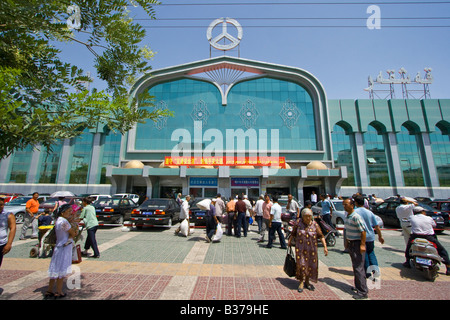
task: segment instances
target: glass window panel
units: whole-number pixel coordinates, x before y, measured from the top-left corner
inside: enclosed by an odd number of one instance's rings
[[[75,138],[74,139],[72,160],[70,163],[70,173],[69,184],[83,184],[87,183],[88,179],[89,169],[91,159],[91,155],[93,144],[93,134],[86,131],[83,134]]]
[[[400,164],[403,172],[405,186],[424,186],[424,181],[421,161],[416,138],[415,134],[410,134],[409,130],[403,126],[402,126],[401,130],[397,135]]]
[[[441,187],[450,187],[450,140],[448,134],[443,134],[441,130],[437,126],[435,129],[436,131],[430,134],[431,145],[432,149],[433,157],[439,181]]]
[[[383,139],[382,135],[379,135],[376,129],[369,125],[368,130],[364,135],[364,139],[366,155],[368,171],[371,186],[390,186],[388,168],[387,161]]]
[[[63,141],[61,141],[52,146],[52,151],[48,152],[48,148],[43,148],[41,153],[39,167],[38,165],[39,174],[38,172],[39,179],[39,183],[56,183],[59,168],[61,152],[62,151]]]
[[[9,182],[22,183],[26,182],[27,175],[30,168],[32,155],[33,151],[33,146],[29,146],[23,149],[18,150],[14,153],[14,157],[12,161],[11,171],[8,183]]]
[[[100,184],[111,184],[110,180],[106,176],[106,167],[109,165],[118,166],[119,162],[121,142],[122,135],[119,133],[115,133],[111,132],[104,137],[103,154],[101,168]]]
[[[354,150],[350,142],[350,137],[346,134],[344,129],[338,125],[334,125],[331,135],[333,148],[334,161],[335,167],[339,167],[346,166],[347,168],[348,178],[343,182],[342,186],[355,186],[355,178],[353,162],[353,154]]]

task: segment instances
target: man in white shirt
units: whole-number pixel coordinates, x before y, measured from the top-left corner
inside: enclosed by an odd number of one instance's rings
[[[220,192],[218,195],[217,193],[215,206],[216,212],[216,216],[219,222],[222,222],[222,216],[225,211],[225,204],[221,197],[221,196]]]
[[[190,195],[187,195],[185,199],[186,200],[181,200],[180,212],[179,219],[180,217],[180,221],[182,221],[185,219],[187,219],[188,223],[188,235],[190,235],[189,213],[190,206],[189,204],[190,198],[191,200]],[[175,233],[177,236],[180,231],[181,227],[178,227],[175,232]]]
[[[261,194],[259,198],[256,202],[254,209],[256,215],[255,216],[258,226],[258,233],[261,233],[262,224],[263,220],[263,211],[264,195]]]
[[[251,203],[248,199],[248,196],[246,195],[244,195],[244,199],[243,200],[246,205],[245,223],[245,227],[248,232],[249,226],[249,220],[251,216],[253,211]]]
[[[310,202],[311,201],[313,205],[317,203],[317,193],[316,195],[315,191],[312,191],[310,198]]]
[[[404,267],[411,268],[409,263],[410,257],[409,252],[413,240],[417,238],[423,238],[436,244],[437,250],[439,254],[443,259],[447,269],[446,271],[446,275],[450,275],[450,265],[449,256],[445,248],[441,245],[436,236],[434,230],[436,223],[431,217],[427,216],[425,211],[422,207],[418,206],[413,209],[415,214],[410,218],[411,226],[411,235],[409,239],[405,253],[406,261],[403,265]]]
[[[287,212],[290,214],[291,218],[291,219],[295,220],[295,219],[299,218],[300,211],[300,207],[297,201],[294,200],[292,194],[289,194],[288,196],[288,200],[286,208]]]
[[[410,218],[414,215],[413,212],[414,207],[417,205],[417,202],[403,197],[400,200],[401,205],[396,208],[396,213],[397,217],[400,221],[400,224],[403,231],[403,235],[405,242],[406,246],[408,243],[408,241],[411,234],[411,227]]]
[[[278,199],[275,195],[273,198],[273,204],[271,208],[270,217],[269,228],[270,226],[269,233],[269,240],[268,244],[265,248],[272,248],[273,242],[275,239],[275,232],[277,232],[279,237],[280,243],[282,249],[286,249],[287,248],[284,236],[282,230],[282,222],[281,217],[282,211],[281,207],[278,203]]]

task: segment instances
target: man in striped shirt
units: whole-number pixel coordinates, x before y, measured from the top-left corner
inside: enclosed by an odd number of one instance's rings
[[[366,282],[366,275],[364,263],[366,250],[365,244],[366,240],[366,226],[364,220],[354,210],[354,200],[350,198],[343,201],[343,205],[345,210],[348,214],[345,224],[346,238],[347,245],[351,259],[354,275],[355,288],[351,289],[357,293],[352,297],[355,299],[364,299],[368,297],[368,288]]]

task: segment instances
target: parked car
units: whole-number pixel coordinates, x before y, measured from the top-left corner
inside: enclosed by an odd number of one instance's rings
[[[126,193],[118,193],[116,194],[115,194],[111,197],[120,197],[130,199],[134,201],[136,203],[138,203],[140,196],[136,194]]]
[[[24,196],[23,194],[19,193],[0,193],[0,197],[4,199],[5,204],[19,197]]]
[[[91,198],[93,202],[94,202],[102,198],[107,198],[111,199],[112,198],[111,195],[105,195],[93,194],[88,196],[90,198]]]
[[[59,201],[59,197],[52,197],[41,203],[39,207],[39,213],[44,211],[47,207],[50,211],[51,214],[53,210],[57,201]],[[66,202],[68,204],[72,204],[70,205],[76,204],[80,206],[82,202],[82,198],[80,197],[65,197],[62,201]]]
[[[343,206],[343,200],[330,200],[332,205],[332,215],[331,219],[334,226],[340,225],[344,225],[347,216],[347,212],[345,210]],[[322,201],[319,201],[317,204],[312,207],[312,211],[316,214],[320,214],[322,209]],[[376,213],[375,215],[376,219],[380,228],[384,228],[384,223],[381,217],[379,217]]]
[[[446,199],[436,199],[438,200],[434,200],[427,204],[436,209],[438,211],[447,212],[445,213],[450,213],[450,200]]]
[[[374,213],[378,215],[382,218],[385,225],[396,227],[400,227],[400,222],[396,214],[396,209],[400,204],[400,200],[389,200],[380,204],[374,208]],[[426,212],[426,214],[434,219],[436,223],[435,229],[441,229],[449,225],[449,214],[445,212],[438,211],[434,208],[424,203],[418,202],[418,205],[424,208]]]
[[[197,203],[205,199],[203,198],[197,198],[195,199],[190,201],[189,206],[190,204],[189,215],[189,222],[191,223],[195,223],[195,225],[206,225],[206,220],[205,216],[206,214],[206,210],[201,209],[196,206]]]
[[[173,223],[179,221],[180,206],[174,199],[170,198],[156,198],[152,199],[148,199],[137,208],[132,211],[131,218],[131,223],[137,227],[143,227],[144,225],[151,226],[172,226]]]
[[[25,208],[26,206],[26,202],[32,198],[32,196],[22,196],[10,201],[11,202],[5,203],[5,212],[10,212],[14,214],[16,219],[16,223],[23,223],[24,219],[24,216],[26,212]],[[43,196],[38,198],[39,203],[41,203],[45,201],[47,197]]]
[[[136,203],[128,199],[120,197],[112,197],[110,198],[102,198],[92,203],[96,211],[96,215],[98,220],[99,220],[99,224],[106,223],[110,223],[122,225],[125,220],[130,220],[131,216],[131,212],[139,206]]]

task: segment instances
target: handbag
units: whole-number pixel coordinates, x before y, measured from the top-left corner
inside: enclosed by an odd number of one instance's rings
[[[288,247],[283,269],[287,276],[291,277],[295,276],[296,272],[296,261],[293,255],[292,254],[292,248],[290,247]]]
[[[72,249],[72,264],[77,264],[82,262],[81,250],[81,246],[78,244],[76,245],[74,245]]]

